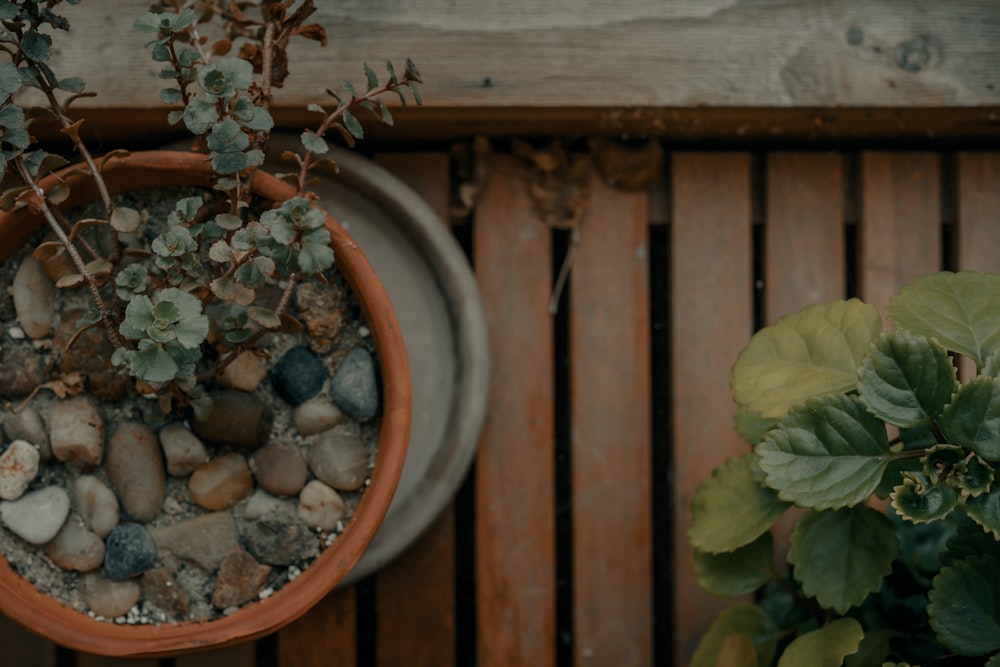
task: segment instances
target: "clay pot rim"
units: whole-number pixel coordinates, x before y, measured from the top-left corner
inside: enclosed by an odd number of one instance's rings
[[[370,483],[342,534],[305,571],[264,600],[253,601],[232,614],[212,621],[189,621],[160,625],[126,625],[94,620],[42,593],[10,568],[6,560],[0,555],[0,611],[33,632],[74,650],[116,657],[160,657],[241,643],[273,632],[303,615],[339,583],[361,556],[388,509],[403,466],[409,430],[411,403],[409,371],[401,332],[383,285],[358,247],[334,219],[326,217],[337,264],[354,291],[370,327],[381,371],[382,403],[377,453]],[[209,186],[213,172],[204,154],[176,151],[145,151],[108,159],[101,169],[113,194],[129,190],[180,185]],[[0,213],[0,257],[5,258],[29,239],[40,223],[40,218],[23,209],[12,213]],[[71,167],[44,178],[40,185],[48,190],[62,177],[71,185],[70,197],[60,207],[65,209],[95,199],[96,191],[89,176]],[[294,187],[262,171],[253,178],[256,193],[278,202],[294,195]]]

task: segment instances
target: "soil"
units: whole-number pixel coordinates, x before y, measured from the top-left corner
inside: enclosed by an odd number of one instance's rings
[[[219,610],[210,605],[215,583],[214,575],[183,565],[175,569],[174,575],[190,596],[191,605],[188,617],[180,619],[170,610],[159,609],[147,600],[141,600],[128,614],[112,619],[101,618],[88,609],[81,595],[81,574],[62,570],[55,566],[45,553],[44,547],[27,543],[0,525],[0,552],[14,570],[44,593],[67,605],[101,620],[119,623],[163,623],[178,620],[209,620],[234,612],[234,608]],[[375,353],[360,307],[335,266],[326,275],[329,285],[342,292],[344,319],[336,334],[324,342],[309,345],[321,354],[329,369],[334,369],[347,352],[357,346],[363,346]],[[195,194],[210,195],[192,188],[172,188],[127,194],[117,198],[118,203],[139,210],[145,222],[145,234],[151,239],[157,232],[156,221],[164,221],[177,199]],[[0,283],[8,288],[0,292],[0,355],[10,345],[23,343],[23,334],[17,323],[10,290],[16,268],[33,247],[34,243],[0,265]],[[99,403],[108,434],[122,421],[139,420],[154,426],[165,421],[154,401],[130,391],[123,400]],[[208,511],[192,502],[185,478],[168,477],[166,497],[159,516],[150,522],[149,526],[169,525]],[[254,394],[269,405],[275,416],[270,438],[297,443],[305,454],[309,441],[291,427],[291,407],[271,392],[269,378],[265,378]],[[54,484],[62,485],[71,494],[72,480],[81,473],[53,459],[42,464],[38,477],[31,484],[28,491]],[[274,363],[291,346],[311,343],[304,333],[294,334],[267,334],[258,345]],[[257,596],[263,599],[297,576],[315,559],[286,566],[275,566]],[[62,350],[49,338],[33,341],[33,346],[49,373],[47,380],[60,378],[58,363]],[[349,509],[344,521],[332,533],[316,529],[315,538],[320,550],[332,544],[350,517],[368,483],[360,491],[340,493]],[[359,433],[369,449],[369,473],[375,455],[377,436],[377,419],[364,423],[357,423],[345,417],[345,423],[338,427]],[[89,300],[84,287],[59,291],[59,312],[86,306]],[[41,390],[30,402],[45,417],[50,406],[59,399],[48,390]],[[18,407],[21,399],[6,402],[6,410],[0,410],[0,423],[5,412]],[[108,481],[101,466],[88,472]],[[205,443],[212,458],[224,450]],[[270,287],[279,294],[284,283],[271,280]],[[245,500],[230,511],[240,513]],[[298,315],[292,305],[289,314]]]

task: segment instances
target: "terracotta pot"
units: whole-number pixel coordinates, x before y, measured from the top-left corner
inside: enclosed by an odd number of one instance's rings
[[[111,656],[149,657],[174,655],[243,642],[272,632],[301,616],[336,586],[358,560],[376,532],[388,508],[403,467],[410,421],[411,392],[408,366],[401,334],[392,307],[379,279],[354,242],[332,218],[326,219],[338,269],[344,274],[368,320],[380,365],[383,401],[375,466],[370,483],[342,534],[300,575],[265,600],[251,603],[231,615],[214,621],[134,626],[97,621],[39,592],[33,585],[12,571],[6,561],[0,556],[0,612],[55,643],[80,651]],[[111,193],[173,185],[207,185],[213,172],[202,154],[168,151],[149,151],[109,160],[102,169]],[[42,224],[41,218],[24,211],[0,215],[0,258],[5,258],[23,245]],[[94,200],[97,192],[88,175],[68,173],[71,195],[60,207],[64,209]],[[260,195],[273,200],[283,200],[294,194],[292,186],[261,172],[254,178],[254,188]],[[43,187],[50,187],[57,181],[51,176],[43,180]]]

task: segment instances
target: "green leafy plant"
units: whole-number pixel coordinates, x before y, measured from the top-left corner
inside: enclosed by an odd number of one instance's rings
[[[696,667],[831,665],[1000,665],[1000,485],[995,477],[1000,464],[1000,275],[942,272],[919,279],[892,298],[887,313],[894,326],[885,331],[877,309],[856,299],[810,306],[757,332],[734,363],[731,384],[738,407],[735,427],[754,446],[752,452],[727,461],[700,485],[692,503],[693,519],[687,539],[695,549],[695,572],[701,587],[721,596],[754,595],[754,603],[738,603],[722,614],[703,637],[692,661]],[[792,506],[799,507],[783,571],[774,571],[772,525]],[[976,375],[959,382],[956,357],[967,358]]]
[[[185,126],[216,173],[211,195],[179,198],[163,229],[144,248],[131,245],[142,222],[138,211],[114,204],[100,174],[105,159],[127,153],[116,150],[99,159],[93,156],[80,134],[82,121],[74,119],[69,109],[78,98],[91,95],[79,77],[58,77],[50,65],[54,35],[70,29],[68,20],[55,12],[64,0],[0,0],[0,50],[8,56],[0,62],[0,167],[21,182],[0,197],[3,209],[29,206],[43,215],[55,239],[39,244],[33,256],[43,262],[65,253],[76,270],[57,281],[60,288],[86,287],[94,305],[80,327],[103,326],[115,348],[112,361],[134,377],[139,391],[156,395],[164,412],[191,407],[198,413],[211,406],[201,385],[267,332],[297,325],[285,311],[296,283],[321,276],[335,262],[323,214],[309,190],[311,173],[319,166],[337,167],[327,157],[330,134],[352,145],[365,134],[358,114],[364,110],[377,122],[391,124],[394,120],[382,97],[393,93],[405,105],[405,90],[418,105],[420,73],[409,59],[400,75],[389,61],[383,81],[367,63],[362,67],[366,85],[358,88],[348,81],[329,91],[330,104],[308,106],[318,117],[316,125],[301,132],[301,150],[284,153],[295,169],[281,176],[295,185],[295,196],[270,208],[255,200],[250,185],[267,152],[268,141],[275,124],[268,108],[289,73],[288,43],[298,37],[326,44],[325,29],[307,20],[315,11],[314,1],[267,0],[227,2],[203,0],[165,0],[135,21],[134,29],[150,38],[145,45],[168,85],[159,98],[171,106],[168,122]],[[69,194],[65,183],[43,192],[38,181],[67,162],[32,144],[31,124],[53,118],[72,142],[100,191],[101,211],[96,217],[70,222],[57,206]],[[224,354],[203,354],[210,327],[207,309],[219,302],[228,308],[223,322]],[[277,305],[266,305],[258,299],[262,286],[279,282],[284,286]],[[21,104],[26,88],[38,89],[47,104],[40,108]]]

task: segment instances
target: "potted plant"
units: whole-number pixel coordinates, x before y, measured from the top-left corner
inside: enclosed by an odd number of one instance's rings
[[[0,611],[60,644],[96,654],[142,656],[165,655],[252,639],[295,619],[334,587],[357,561],[388,508],[403,465],[410,414],[409,376],[398,324],[379,280],[346,233],[318,207],[309,187],[312,169],[329,166],[327,135],[336,130],[350,145],[364,134],[358,111],[391,124],[383,94],[409,91],[419,104],[419,74],[410,60],[399,75],[389,62],[384,84],[367,64],[361,91],[346,81],[327,107],[313,104],[318,126],[302,132],[300,151],[287,151],[291,172],[279,178],[260,171],[274,122],[267,108],[289,71],[287,44],[297,36],[325,43],[324,29],[308,22],[314,2],[165,2],[135,22],[168,85],[159,97],[175,107],[168,118],[193,133],[195,152],[110,153],[93,157],[68,109],[86,90],[82,79],[56,76],[48,63],[54,34],[70,27],[56,11],[61,0],[0,2],[0,46],[9,58],[0,63],[0,162],[13,185],[4,193],[0,221],[0,255],[19,265],[12,286],[17,327],[7,328],[7,337],[32,339],[31,350],[52,351],[52,371],[3,416],[7,442],[0,460],[0,516],[4,547],[33,548],[81,581],[78,588],[136,602],[116,620],[68,604],[39,589],[9,552],[0,569]],[[42,117],[56,120],[83,160],[76,166],[33,145],[29,125]],[[147,189],[179,188],[162,213],[149,215],[123,198]],[[349,334],[336,327],[330,309],[306,317],[318,293],[359,320]],[[53,410],[27,419],[18,415],[51,391]],[[168,598],[169,614],[141,612],[154,590]],[[56,366],[85,339],[90,348],[73,368]],[[86,303],[60,338],[53,321],[67,328],[66,302]],[[170,527],[206,518],[177,542]],[[208,591],[194,591],[185,578],[197,569]],[[113,410],[93,397],[114,385]],[[298,482],[264,482],[278,469]],[[258,396],[270,387],[279,395],[274,407]],[[113,508],[118,521],[106,522],[95,507]],[[207,617],[186,613],[198,603],[213,610]],[[28,101],[33,93],[46,101],[40,110]],[[354,458],[344,463],[349,441]]]
[[[893,326],[885,331],[877,309],[856,299],[809,306],[757,332],[735,361],[731,383],[738,409],[735,427],[754,446],[752,452],[726,461],[697,489],[688,540],[695,549],[695,572],[700,585],[713,594],[728,596],[754,595],[753,602],[738,603],[721,614],[700,641],[692,665],[730,667],[776,665],[1000,665],[1000,487],[996,474],[1000,449],[1000,275],[944,272],[920,278],[893,297],[887,311]],[[793,505],[802,509],[791,535],[786,568],[776,572],[772,565],[774,542],[769,529]],[[964,358],[969,377],[958,379],[956,358]]]

